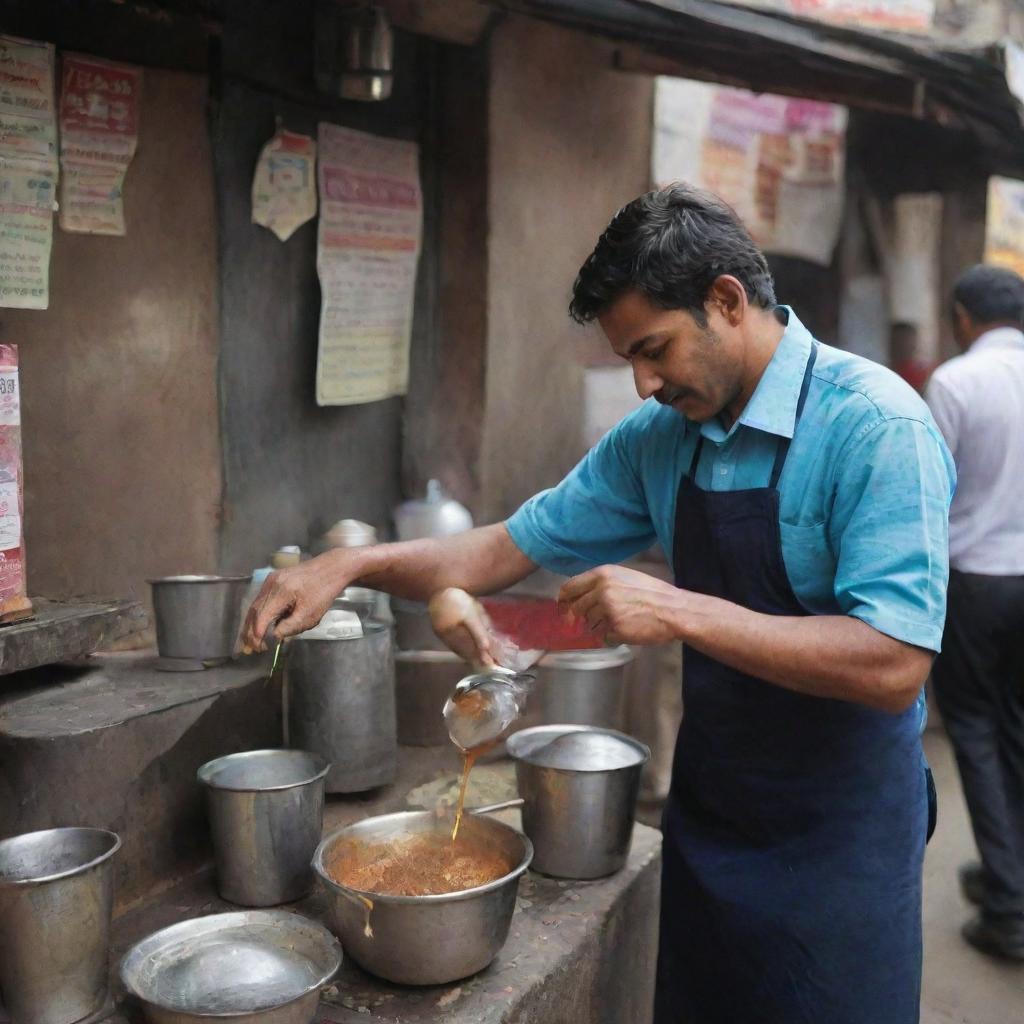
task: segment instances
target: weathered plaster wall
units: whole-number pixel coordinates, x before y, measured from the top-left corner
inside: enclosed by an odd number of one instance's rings
[[[79,594],[147,597],[146,576],[213,570],[221,488],[216,382],[216,249],[214,205],[206,113],[207,83],[204,76],[145,69],[139,149],[126,178],[126,238],[66,234],[56,227],[52,256],[50,309],[43,311],[0,310],[0,339],[19,345],[22,373],[27,556],[30,594],[58,598]]]
[[[433,329],[422,331],[412,352],[409,390],[406,397],[403,439],[403,487],[406,495],[422,495],[430,477],[440,479],[446,491],[480,514],[481,481],[480,451],[485,405],[486,338],[488,273],[487,89],[488,67],[486,51],[481,47],[449,46],[440,48],[436,116],[430,134],[438,155],[434,183],[438,195],[436,313]]]
[[[340,518],[352,516],[388,530],[391,510],[400,498],[403,399],[396,398],[357,406],[318,407],[315,400],[315,369],[321,296],[316,270],[316,222],[309,222],[283,244],[269,231],[251,223],[250,181],[261,146],[274,134],[277,119],[286,128],[316,136],[319,121],[420,142],[425,224],[411,353],[411,387],[417,386],[424,351],[434,330],[435,194],[426,125],[433,100],[432,43],[403,35],[397,40],[395,92],[385,103],[335,101],[313,89],[313,5],[229,0],[226,11],[223,58],[224,86],[212,119],[220,235],[221,316],[220,387],[225,476],[224,522],[220,538],[220,564],[226,570],[252,570],[280,544],[316,545],[325,530]]]
[[[512,17],[496,27],[491,40],[489,178],[489,227],[486,406],[482,451],[482,510],[486,519],[503,518],[534,492],[557,482],[582,452],[584,354],[588,345],[603,344],[568,320],[566,310],[575,274],[616,209],[648,188],[653,91],[652,79],[612,71],[610,47],[596,38]]]

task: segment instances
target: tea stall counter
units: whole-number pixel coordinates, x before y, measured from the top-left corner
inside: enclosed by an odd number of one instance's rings
[[[508,941],[492,965],[472,978],[437,987],[415,988],[392,985],[368,975],[347,959],[336,981],[324,991],[316,1024],[361,1024],[366,1021],[495,1024],[505,1021],[570,1024],[588,1024],[596,1020],[613,1024],[646,1020],[653,995],[661,840],[659,831],[637,824],[626,868],[609,878],[592,882],[559,881],[529,871],[522,880]],[[458,761],[453,752],[442,748],[401,748],[399,782],[366,796],[329,799],[325,815],[325,834],[369,815],[438,805],[449,798],[457,783]],[[217,897],[211,872],[207,871],[170,890],[151,903],[122,915],[115,922],[112,974],[125,950],[144,935],[178,920],[235,909]],[[490,803],[515,795],[514,770],[507,760],[496,760],[475,769],[467,805]],[[289,908],[325,923],[329,920],[324,895],[318,891]],[[114,1024],[137,1024],[142,1018],[127,1004],[111,1019]],[[518,828],[518,810],[502,812],[502,819]]]

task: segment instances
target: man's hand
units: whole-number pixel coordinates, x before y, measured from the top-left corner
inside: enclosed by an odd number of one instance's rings
[[[268,577],[247,613],[242,635],[243,651],[259,651],[264,649],[263,639],[268,629],[273,627],[275,639],[280,640],[311,628],[318,623],[333,601],[357,575],[357,557],[350,553],[359,549],[339,550],[319,556],[297,566],[276,571]]]
[[[449,587],[433,596],[429,604],[429,611],[433,629],[452,651],[471,664],[493,667],[496,659],[491,649],[493,637],[488,616],[480,603],[467,592],[459,588]]]
[[[586,622],[588,627],[609,644],[626,644],[649,645],[667,643],[681,638],[680,616],[687,597],[686,592],[645,573],[619,566],[606,565],[572,578],[561,587],[558,600],[563,611]]]

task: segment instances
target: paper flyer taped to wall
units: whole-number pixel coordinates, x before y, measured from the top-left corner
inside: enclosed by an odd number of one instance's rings
[[[734,208],[758,244],[766,251],[828,265],[839,236],[843,216],[846,107],[812,100],[795,99],[662,76],[656,83],[655,131],[652,173],[659,186],[681,179],[713,191]]]
[[[123,196],[125,176],[137,149],[142,72],[140,68],[80,55],[66,54],[62,56],[62,86],[59,111],[61,176],[59,222],[62,229],[70,232],[122,236],[126,233]]]
[[[985,233],[984,262],[1009,268],[1024,276],[1024,182],[1002,177],[989,178]]]
[[[51,44],[0,35],[0,307],[46,309],[49,303],[49,269],[58,174],[56,112],[54,90],[55,51]]]
[[[322,296],[315,395],[319,405],[347,405],[375,401],[406,393],[417,265],[422,235],[422,198],[418,167],[418,147],[412,142],[388,139],[321,122],[318,141],[318,180],[320,200],[317,261]]]
[[[316,157],[316,143],[311,137],[280,129],[264,146],[260,154],[254,175],[252,190],[252,222],[270,230],[282,241],[286,241],[301,226],[314,218],[317,211],[317,196],[315,175]]]

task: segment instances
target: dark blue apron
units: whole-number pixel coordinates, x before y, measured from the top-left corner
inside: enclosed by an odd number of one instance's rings
[[[665,1024],[918,1024],[921,972],[921,874],[928,810],[917,709],[895,715],[843,701],[805,696],[736,671],[690,648],[684,654],[684,709],[666,812],[660,944],[655,1020]],[[677,496],[673,560],[676,586],[725,599],[761,613],[788,616],[808,614],[794,594],[782,561],[778,486],[790,444],[782,438],[767,487],[728,492],[703,491],[694,481],[704,438],[700,439]],[[799,423],[817,350],[813,345],[796,414]]]

